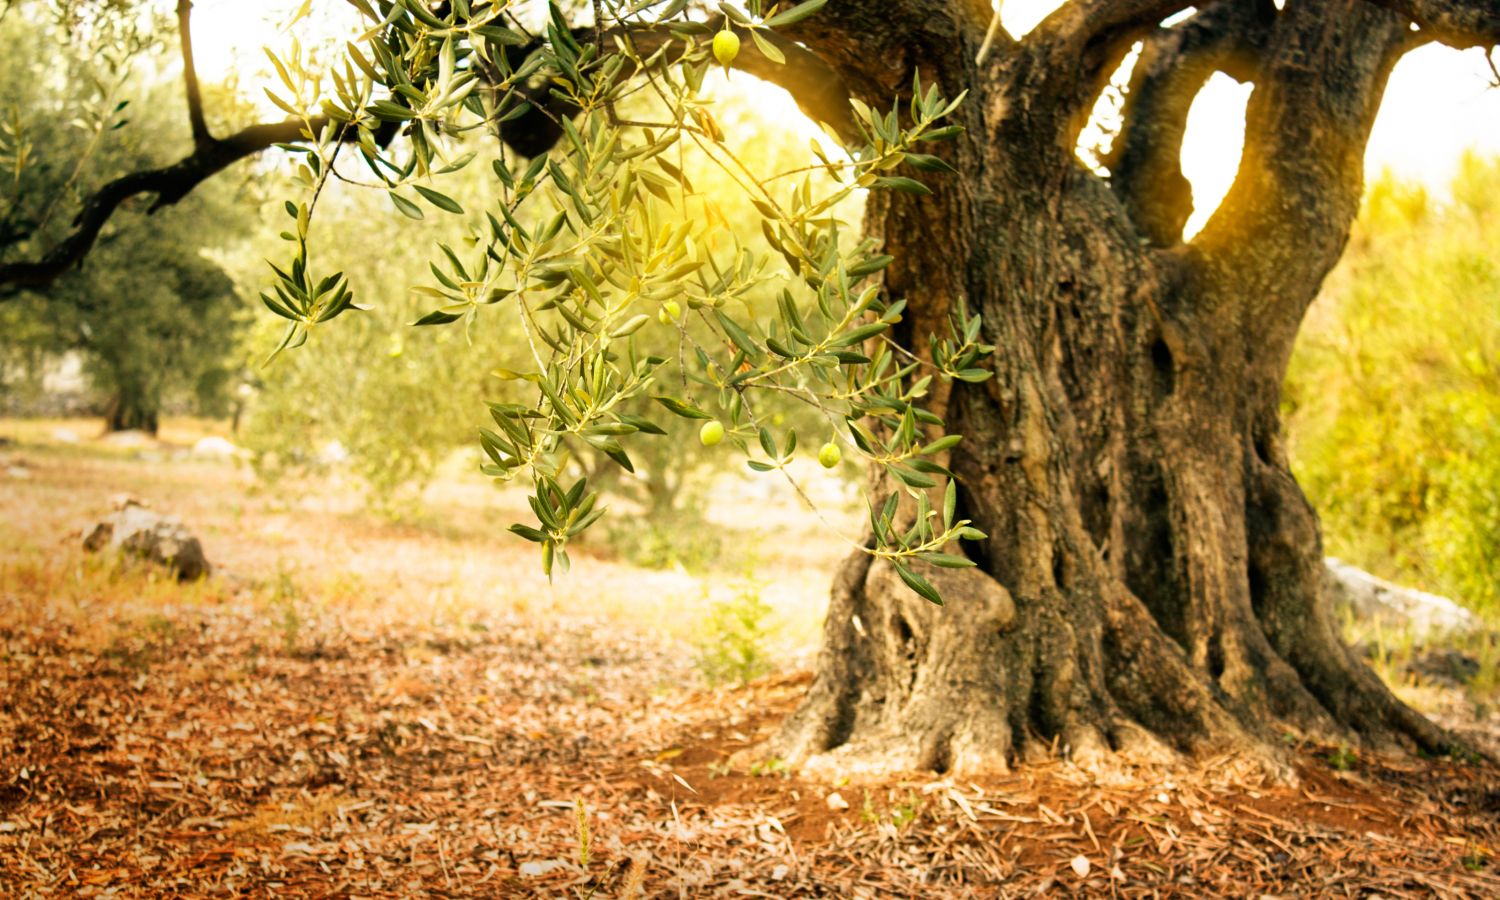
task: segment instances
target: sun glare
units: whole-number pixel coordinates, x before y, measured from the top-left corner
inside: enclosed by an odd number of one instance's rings
[[[1244,144],[1245,111],[1253,86],[1241,83],[1222,73],[1214,73],[1190,107],[1186,127],[1181,165],[1184,175],[1192,185],[1194,209],[1184,228],[1184,236],[1191,237],[1200,230],[1228,193],[1237,171]]]
[[[262,88],[275,86],[274,76],[265,51],[285,52],[294,36],[305,46],[341,46],[344,41],[357,36],[360,29],[359,16],[352,6],[344,3],[315,3],[308,15],[289,29],[288,25],[300,4],[294,0],[273,0],[261,3],[247,3],[242,0],[196,0],[191,20],[195,59],[200,75],[206,81],[236,80],[245,96],[272,114],[276,108],[266,100]]]
[[[702,94],[715,102],[716,106],[726,111],[739,110],[751,120],[749,124],[766,140],[804,144],[809,140],[817,141],[827,155],[841,154],[842,150],[824,131],[803,113],[789,93],[781,87],[737,71],[728,75],[715,71],[704,78]]]

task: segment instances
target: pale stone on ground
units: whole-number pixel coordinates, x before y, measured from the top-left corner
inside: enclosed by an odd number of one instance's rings
[[[1472,612],[1448,598],[1388,582],[1332,557],[1325,558],[1328,585],[1336,608],[1350,608],[1358,618],[1378,622],[1385,626],[1396,628],[1410,628],[1418,639],[1450,631],[1468,631],[1478,626],[1478,619]]]
[[[208,575],[212,570],[199,541],[177,517],[161,514],[149,509],[133,498],[123,497],[115,499],[115,511],[88,529],[84,542],[85,550],[96,551],[106,549],[163,565],[175,572],[180,580],[193,580]]]

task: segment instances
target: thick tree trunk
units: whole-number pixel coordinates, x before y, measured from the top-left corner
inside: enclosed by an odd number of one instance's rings
[[[159,425],[159,414],[158,405],[148,392],[134,388],[122,387],[116,390],[105,410],[106,430],[110,432],[137,430],[152,435],[157,434]]]
[[[1275,170],[1275,143],[1249,148],[1240,184],[1227,202],[1235,224],[1212,226],[1193,244],[1166,247],[1132,217],[1130,193],[1083,170],[1038,98],[1041,62],[1020,50],[988,70],[975,66],[972,46],[959,45],[923,72],[946,83],[981,86],[969,99],[966,137],[953,160],[964,175],[935,185],[936,197],[880,196],[871,201],[867,224],[897,259],[886,279],[891,294],[910,298],[908,346],[923,348],[960,296],[985,316],[986,341],[995,345],[994,379],[937,398],[951,430],[967,437],[951,454],[964,514],[991,537],[967,550],[977,569],[925,571],[948,600],[942,609],[914,596],[885,564],[855,553],[836,577],[814,685],[768,751],[805,765],[825,763],[836,769],[992,769],[1059,751],[1090,761],[1113,751],[1156,760],[1186,754],[1240,754],[1277,768],[1277,736],[1284,731],[1359,746],[1440,748],[1444,734],[1396,700],[1341,642],[1322,592],[1320,537],[1316,518],[1290,472],[1278,432],[1278,393],[1298,321],[1341,249],[1358,197],[1358,176],[1338,191],[1314,184],[1297,199],[1305,226],[1257,230],[1256,164],[1266,165],[1265,179],[1302,179],[1302,169]],[[1403,26],[1391,15],[1365,9],[1342,29],[1319,30],[1316,54],[1297,44],[1287,50],[1289,67],[1338,68],[1349,97],[1331,89],[1328,102],[1349,104],[1349,134],[1313,137],[1358,161],[1371,116],[1357,104],[1384,84]],[[1266,88],[1251,118],[1295,97]]]

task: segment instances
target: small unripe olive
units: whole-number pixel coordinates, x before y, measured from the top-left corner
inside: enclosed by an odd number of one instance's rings
[[[740,48],[740,38],[731,30],[725,28],[716,34],[712,42],[712,52],[717,61],[727,70],[737,56]]]
[[[670,324],[678,319],[681,314],[681,306],[674,300],[668,300],[663,304],[658,313],[658,319],[663,324]]]
[[[716,420],[707,421],[701,428],[699,434],[700,442],[706,447],[712,447],[720,443],[725,435],[724,425]]]
[[[830,441],[822,445],[818,453],[818,461],[823,467],[831,469],[837,466],[841,460],[842,456],[840,447],[834,441]]]

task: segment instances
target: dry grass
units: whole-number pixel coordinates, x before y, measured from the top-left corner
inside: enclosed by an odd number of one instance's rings
[[[736,551],[725,571],[697,577],[681,571],[647,571],[613,559],[605,548],[585,544],[573,550],[574,569],[549,584],[532,547],[505,532],[509,523],[532,519],[520,491],[501,491],[476,473],[456,472],[428,487],[421,515],[399,522],[368,515],[354,486],[337,480],[264,485],[234,462],[194,458],[185,448],[212,428],[190,420],[168,420],[161,445],[123,449],[95,440],[60,445],[51,435],[61,427],[80,435],[95,434],[92,422],[0,420],[0,435],[17,443],[0,451],[28,475],[4,481],[6,514],[0,526],[0,553],[17,562],[45,560],[71,544],[84,527],[108,510],[111,497],[125,492],[182,518],[203,542],[211,561],[234,582],[284,581],[317,612],[389,608],[403,615],[460,619],[477,611],[505,610],[536,618],[583,615],[630,624],[676,642],[698,637],[698,614],[714,600],[731,597],[746,558],[760,561],[752,572],[773,608],[773,629],[781,636],[784,655],[803,653],[814,642],[825,606],[828,573],[845,549],[806,516],[786,516],[779,501],[755,507],[777,511],[774,523],[758,514],[748,525],[733,501],[720,507]],[[767,539],[773,528],[785,529],[775,541]]]

